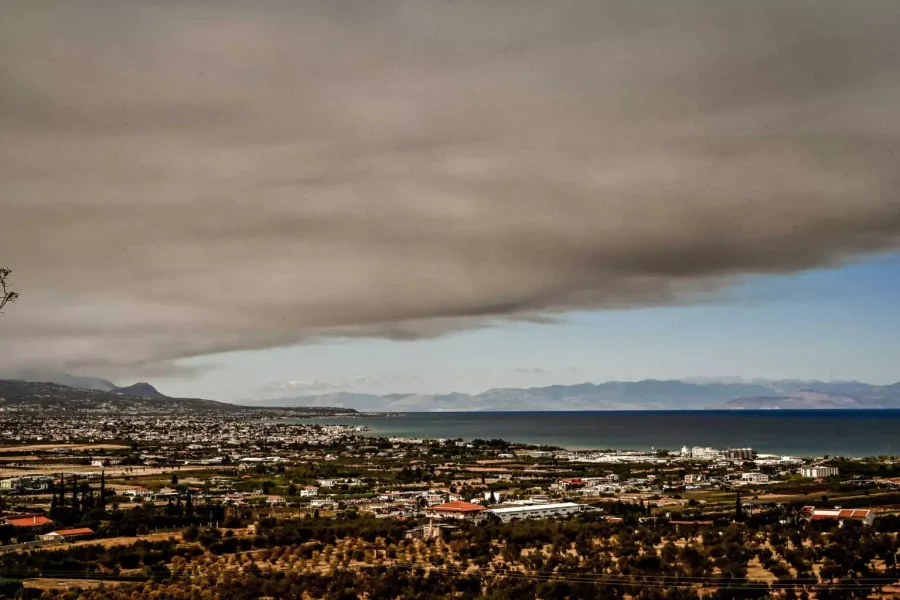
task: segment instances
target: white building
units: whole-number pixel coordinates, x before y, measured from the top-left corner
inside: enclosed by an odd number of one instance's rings
[[[519,519],[540,519],[567,516],[579,513],[585,509],[584,505],[575,503],[564,503],[529,505],[516,506],[491,509],[489,512],[499,518],[504,523]]]
[[[716,449],[709,447],[693,447],[690,451],[690,458],[697,460],[714,460],[722,458],[725,453],[721,450]]]
[[[314,486],[306,486],[299,491],[300,497],[314,497],[318,496],[318,488]]]
[[[540,458],[553,458],[553,451],[537,450],[522,450],[520,451],[514,451],[515,456],[521,457]]]
[[[741,478],[742,481],[751,483],[762,484],[769,483],[769,475],[763,473],[755,472],[749,472],[745,473],[742,473]]]
[[[804,467],[799,470],[802,477],[809,478],[822,478],[832,476],[836,476],[840,473],[838,467],[815,466],[810,467]]]
[[[27,476],[14,477],[6,479],[0,480],[0,489],[8,489],[12,490],[16,489],[33,490],[45,490],[49,488],[52,478],[48,476],[35,475]]]

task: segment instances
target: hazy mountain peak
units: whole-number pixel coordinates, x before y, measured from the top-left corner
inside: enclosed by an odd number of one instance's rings
[[[24,369],[3,374],[3,379],[15,379],[27,382],[36,382],[52,383],[69,387],[89,390],[112,391],[117,387],[114,383],[102,378],[90,376],[80,376],[58,371],[46,369]]]
[[[146,382],[139,382],[129,386],[121,387],[116,387],[113,391],[120,394],[125,395],[145,397],[167,397],[150,384]]]

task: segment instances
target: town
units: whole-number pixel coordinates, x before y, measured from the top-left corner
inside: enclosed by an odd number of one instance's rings
[[[745,536],[774,527],[768,535],[825,535],[862,527],[887,548],[882,558],[844,576],[866,577],[893,590],[900,506],[900,462],[890,457],[861,458],[769,456],[747,448],[688,447],[650,451],[577,451],[488,440],[381,438],[358,426],[310,422],[294,418],[167,411],[160,414],[100,416],[74,413],[7,412],[0,415],[0,430],[7,445],[0,450],[0,569],[28,574],[15,584],[23,597],[54,597],[48,582],[60,577],[59,558],[68,555],[83,580],[71,585],[111,596],[132,586],[200,585],[173,576],[187,567],[174,557],[131,565],[99,560],[111,543],[139,554],[158,545],[176,551],[200,552],[194,563],[256,548],[293,548],[308,558],[300,573],[309,578],[326,569],[347,569],[360,578],[369,566],[402,567],[385,543],[408,539],[429,562],[423,568],[437,576],[443,569],[460,567],[450,548],[473,544],[484,530],[497,532],[483,551],[528,568],[523,556],[513,557],[504,539],[526,522],[584,532],[647,531],[684,549],[690,540],[707,540],[712,530]],[[779,557],[743,558],[744,593],[753,589],[805,591],[831,582],[823,575],[834,561],[824,554],[798,558],[796,542]],[[273,534],[314,523],[332,543],[366,546],[349,559],[325,557],[324,548],[308,551],[309,538],[272,541]],[[709,578],[701,587],[723,588],[715,557],[700,574]],[[255,560],[253,569],[279,569],[271,559]],[[503,576],[490,562],[467,568]],[[370,529],[390,533],[364,541]],[[555,565],[552,570],[565,583],[565,568]]]

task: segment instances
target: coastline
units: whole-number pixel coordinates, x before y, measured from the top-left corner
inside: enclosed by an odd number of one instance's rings
[[[610,411],[549,411],[358,413],[352,417],[330,416],[326,418],[297,420],[309,423],[366,425],[369,430],[364,435],[413,439],[501,439],[514,443],[560,447],[573,451],[635,451],[678,450],[684,446],[704,446],[724,448],[751,447],[763,454],[812,457],[839,456],[858,458],[900,455],[900,440],[895,440],[896,431],[900,430],[900,409],[758,410]]]

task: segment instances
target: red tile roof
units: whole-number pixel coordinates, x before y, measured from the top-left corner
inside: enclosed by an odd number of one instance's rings
[[[426,511],[439,512],[457,512],[461,513],[470,512],[476,512],[486,510],[483,506],[462,501],[453,501],[442,504],[426,508]]]
[[[7,520],[8,524],[19,527],[34,527],[48,525],[53,523],[52,519],[39,515],[28,517],[23,517]]]

